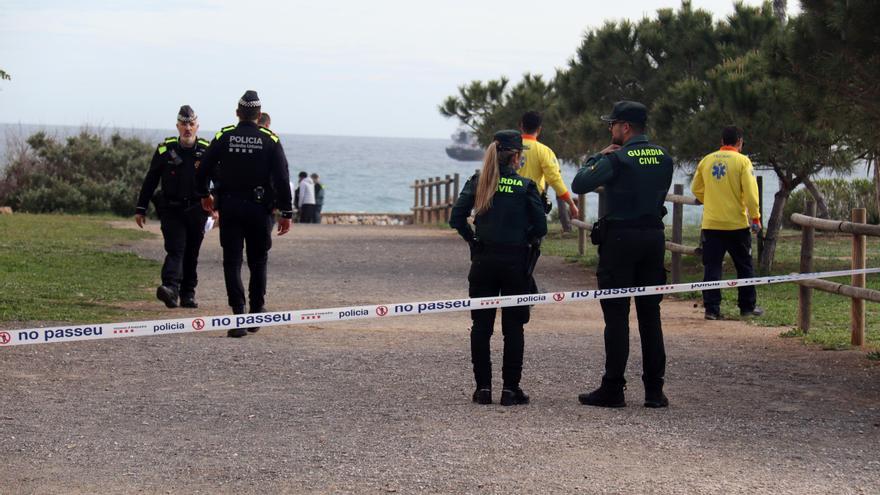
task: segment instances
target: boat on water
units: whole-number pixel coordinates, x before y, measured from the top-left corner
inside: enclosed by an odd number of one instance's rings
[[[480,161],[483,159],[484,151],[480,146],[476,138],[475,134],[465,129],[460,128],[451,136],[453,143],[446,147],[446,152],[449,157],[461,161]]]

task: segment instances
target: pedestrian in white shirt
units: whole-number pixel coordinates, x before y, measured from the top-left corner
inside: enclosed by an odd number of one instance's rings
[[[299,208],[299,223],[315,223],[315,216],[316,208],[314,181],[309,177],[307,172],[301,171],[299,174],[299,191],[297,204]]]

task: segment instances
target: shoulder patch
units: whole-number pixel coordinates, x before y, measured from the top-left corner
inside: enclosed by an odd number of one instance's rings
[[[220,129],[215,135],[215,139],[219,139],[222,135],[232,130],[237,126],[234,125],[230,125]]]
[[[197,142],[200,144],[206,147],[210,145],[210,142],[204,139],[198,137]]]
[[[274,142],[278,143],[280,139],[278,137],[274,132],[267,128],[261,126],[259,129],[262,132],[270,136],[270,137]]]
[[[178,142],[179,138],[175,136],[176,137],[169,137],[164,140],[164,143],[168,144],[169,143],[174,143]]]
[[[157,146],[157,153],[160,155],[164,154],[167,150],[167,148],[164,143]]]

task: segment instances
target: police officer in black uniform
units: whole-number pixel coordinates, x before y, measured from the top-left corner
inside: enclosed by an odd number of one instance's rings
[[[268,254],[272,244],[271,235],[274,219],[271,211],[276,207],[282,215],[278,222],[278,236],[289,232],[292,213],[288,163],[278,136],[268,129],[257,125],[261,112],[261,103],[256,92],[248,89],[238,103],[237,113],[239,120],[238,125],[225,127],[218,132],[203,157],[196,175],[197,190],[206,211],[218,210],[220,214],[220,239],[223,252],[223,263],[228,302],[235,314],[245,314],[246,298],[241,278],[242,250],[246,249],[250,277],[248,296],[250,313],[264,312]],[[259,327],[230,329],[227,336],[238,338],[257,331]],[[208,193],[211,180],[215,186],[212,196]]]
[[[157,289],[156,296],[170,308],[179,306],[196,309],[195,290],[197,283],[197,265],[200,246],[203,240],[206,215],[200,206],[195,189],[195,163],[201,158],[209,143],[196,137],[199,126],[197,116],[188,104],[180,108],[177,118],[178,137],[169,137],[157,146],[137,200],[135,219],[139,227],[144,228],[148,203],[152,198],[160,220],[166,254],[161,273],[162,283]],[[154,196],[155,189],[161,182],[161,191]]]
[[[486,151],[482,171],[468,180],[452,210],[449,222],[470,245],[472,266],[468,277],[470,297],[482,297],[529,294],[529,245],[546,234],[547,226],[543,203],[534,182],[517,174],[523,147],[521,132],[513,130],[498,131]],[[520,387],[524,346],[523,327],[529,320],[529,306],[502,308],[502,331],[504,338],[503,368],[502,372],[503,386],[500,403],[505,406],[529,403],[529,398]],[[490,344],[496,313],[494,309],[472,310],[471,353],[476,386],[472,401],[481,404],[490,404],[492,400]],[[467,221],[473,209],[476,234]]]
[[[597,270],[598,287],[604,289],[666,284],[664,263],[665,245],[663,217],[667,211],[663,205],[672,180],[673,160],[664,148],[650,143],[644,133],[647,116],[647,108],[639,102],[621,101],[614,105],[611,114],[602,120],[608,121],[613,143],[587,160],[572,182],[572,190],[577,194],[587,193],[604,184],[608,203],[607,215],[594,225],[591,240],[598,245],[599,259]],[[605,372],[599,389],[578,396],[581,404],[605,407],[625,407],[625,370],[629,352],[629,297],[600,300],[605,320],[604,334],[606,358]],[[663,390],[666,357],[661,326],[660,309],[661,295],[635,297],[635,302],[643,355],[643,378],[646,407],[665,407],[669,404]]]

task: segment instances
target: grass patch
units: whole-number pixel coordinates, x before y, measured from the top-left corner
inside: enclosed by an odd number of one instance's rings
[[[784,332],[780,336],[803,339],[806,343],[818,345],[825,349],[846,349],[850,347],[850,299],[814,290],[812,326],[808,335],[797,329]],[[757,287],[758,305],[766,309],[765,317],[747,320],[754,325],[792,327],[797,323],[798,290],[795,284],[771,284]],[[851,236],[816,232],[814,255],[814,271],[844,270],[850,268]],[[549,233],[542,247],[544,254],[562,256],[594,270],[597,262],[596,248],[587,241],[584,257],[577,255],[577,232],[562,233],[558,224],[551,224]],[[772,273],[785,274],[799,271],[800,253],[800,231],[782,230]],[[866,347],[871,350],[880,347],[880,305],[868,302],[866,306]],[[682,283],[702,281],[703,271],[702,262],[698,257],[682,256]],[[722,314],[728,319],[739,319],[735,290],[723,290]],[[880,265],[880,240],[868,237],[867,242],[867,267]],[[685,227],[682,243],[689,246],[699,246],[700,232],[698,226]],[[726,256],[723,269],[726,280],[735,278],[735,271],[729,257]],[[701,292],[676,294],[674,298],[701,301]],[[880,276],[870,274],[866,286],[880,291]],[[849,284],[848,276],[829,280]],[[671,263],[671,253],[666,252],[667,268]],[[671,239],[671,229],[667,228],[667,239]]]
[[[108,319],[123,314],[123,310],[113,305],[121,302],[143,300],[157,280],[159,263],[129,253],[115,252],[111,248],[153,236],[149,233],[111,227],[106,223],[119,217],[16,214],[0,216],[0,294],[0,321],[61,321],[74,323]]]

